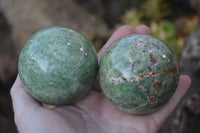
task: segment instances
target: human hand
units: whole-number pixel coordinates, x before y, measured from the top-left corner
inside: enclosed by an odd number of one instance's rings
[[[85,133],[146,133],[153,133],[158,131],[164,122],[168,117],[171,113],[189,88],[191,81],[189,77],[185,75],[181,75],[177,89],[174,95],[166,105],[156,112],[146,115],[133,115],[125,113],[116,108],[111,102],[107,100],[103,94],[99,91],[97,91],[98,87],[98,83],[92,87],[92,89],[89,94],[75,103],[65,106],[59,106],[52,109],[48,109],[42,106],[42,104],[37,101],[28,94],[25,89],[18,76],[11,90],[11,94],[15,116],[15,122],[20,133]],[[118,29],[110,38],[101,50],[98,55],[98,59],[100,62],[101,57],[105,51],[108,46],[114,41],[119,38],[125,35],[133,33],[143,33],[150,34],[149,30],[145,25],[140,25],[133,30],[130,26],[123,26]]]

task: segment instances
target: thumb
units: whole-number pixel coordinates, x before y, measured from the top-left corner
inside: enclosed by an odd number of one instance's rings
[[[189,88],[191,84],[191,80],[189,76],[185,75],[181,75],[179,81],[178,87],[177,87],[176,91],[173,96],[167,104],[158,111],[150,115],[151,117],[155,122],[158,127],[161,127],[164,122],[169,116],[172,112],[183,97]]]

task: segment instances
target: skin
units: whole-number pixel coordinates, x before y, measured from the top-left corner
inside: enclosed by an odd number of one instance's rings
[[[158,131],[164,122],[172,112],[187,91],[191,83],[191,79],[186,75],[181,75],[180,77],[179,84],[174,95],[168,103],[158,111],[151,114],[145,115],[131,115],[123,112],[119,110],[111,103],[105,98],[101,92],[97,80],[88,95],[75,103],[65,106],[60,106],[50,109],[44,107],[27,93],[18,76],[11,90],[11,94],[15,116],[15,122],[20,133],[42,133],[46,132],[51,133],[92,133],[133,133],[154,133]],[[148,27],[144,25],[140,25],[133,30],[130,26],[125,26],[121,27],[115,32],[113,34],[98,54],[98,58],[100,62],[101,57],[106,49],[112,42],[120,37],[133,33],[143,33],[150,34],[150,31]]]

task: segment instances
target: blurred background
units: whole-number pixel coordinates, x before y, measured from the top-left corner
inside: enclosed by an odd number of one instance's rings
[[[162,39],[169,44],[175,53],[178,59],[181,74],[188,74],[192,80],[192,84],[190,89],[184,98],[173,113],[160,129],[159,133],[200,133],[200,27],[199,23],[200,15],[200,0],[117,0],[37,0],[0,0],[0,133],[18,133],[15,126],[10,95],[10,89],[17,75],[17,64],[19,52],[29,37],[38,30],[45,27],[56,25],[71,27],[80,31],[86,35],[92,42],[97,52],[99,51],[106,41],[115,30],[122,25],[131,25],[133,28],[140,24],[145,24],[150,27],[152,34]]]

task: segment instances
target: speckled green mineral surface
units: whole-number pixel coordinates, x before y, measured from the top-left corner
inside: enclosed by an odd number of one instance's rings
[[[123,111],[134,114],[143,114],[150,113],[158,109],[168,102],[174,93],[176,89],[178,82],[179,78],[179,74],[176,57],[171,49],[161,40],[153,36],[145,34],[132,34],[121,38],[112,43],[106,51],[103,56],[100,63],[99,78],[100,76],[100,84],[104,94],[113,104]]]
[[[35,34],[27,41],[20,54],[18,65],[18,69],[20,78],[24,85],[27,89],[30,94],[38,100],[45,104],[58,105],[63,105],[71,103],[85,95],[89,90],[94,80],[95,80],[98,69],[98,63],[96,53],[91,43],[84,35],[79,32],[67,27],[54,26],[39,31]]]

